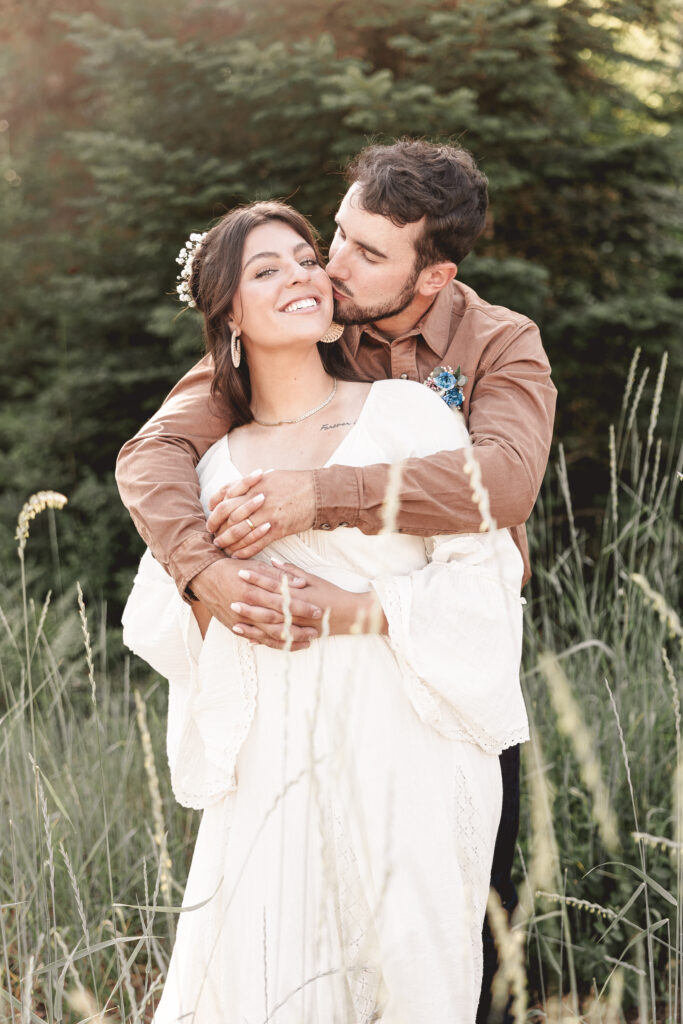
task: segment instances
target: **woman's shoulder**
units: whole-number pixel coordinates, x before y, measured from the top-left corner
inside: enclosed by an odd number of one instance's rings
[[[197,465],[197,471],[198,475],[208,475],[219,466],[222,467],[226,461],[228,456],[226,437],[225,435],[210,446],[199,461]]]
[[[456,410],[448,406],[440,396],[422,384],[415,381],[399,379],[389,379],[376,382],[373,386],[373,426],[377,429],[385,425],[395,439],[403,438],[410,447],[406,455],[427,455],[442,450],[462,448],[470,442],[462,415]]]

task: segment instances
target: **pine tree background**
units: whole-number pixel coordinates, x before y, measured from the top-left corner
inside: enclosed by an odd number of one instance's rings
[[[199,318],[175,301],[176,255],[185,239],[238,202],[274,196],[287,199],[313,219],[327,241],[344,185],[342,167],[364,144],[406,135],[459,142],[471,150],[490,179],[491,209],[485,232],[458,273],[485,298],[525,312],[540,324],[559,393],[555,454],[529,529],[535,577],[527,591],[523,678],[535,741],[525,746],[518,883],[530,882],[527,964],[531,1019],[610,1020],[623,982],[623,1021],[680,1020],[683,1015],[683,888],[679,663],[682,627],[675,615],[680,534],[676,512],[678,451],[658,444],[679,434],[683,242],[681,71],[683,14],[671,0],[69,0],[3,0],[0,21],[0,275],[0,716],[3,758],[0,801],[12,826],[1,830],[0,1006],[13,988],[17,1018],[80,1020],[82,1011],[54,1012],[65,978],[57,936],[74,952],[83,941],[65,869],[57,872],[55,945],[51,946],[45,859],[35,804],[36,778],[48,786],[45,828],[67,848],[85,897],[96,967],[76,960],[85,986],[104,999],[123,982],[110,948],[112,899],[130,911],[121,924],[133,934],[157,856],[142,750],[133,719],[131,690],[141,682],[159,767],[163,759],[167,688],[140,663],[125,663],[118,634],[120,611],[142,546],[117,495],[113,473],[116,453],[203,350]],[[26,589],[20,583],[13,524],[26,497],[48,487],[68,494],[69,507],[31,530]],[[179,885],[188,867],[197,819],[174,803],[165,771],[161,771],[164,823]],[[151,1019],[149,946],[140,955],[118,1019]],[[619,832],[618,862],[597,818],[596,783],[608,788]],[[84,667],[74,580],[83,583],[96,663]],[[624,385],[637,348],[643,351],[623,409]],[[661,397],[654,378],[665,352],[670,360]],[[613,467],[609,466],[608,429],[617,423]],[[570,992],[570,1015],[560,1014],[556,995]],[[48,587],[54,594],[46,619],[38,610]],[[582,1012],[599,989],[598,1016]]]
[[[5,2],[1,74],[6,105],[0,116],[0,172],[3,300],[0,320],[3,372],[0,384],[0,573],[5,581],[17,573],[11,526],[26,495],[45,487],[67,493],[71,511],[59,521],[60,574],[65,587],[87,567],[88,588],[111,602],[113,620],[141,547],[115,491],[113,468],[117,450],[155,408],[179,376],[202,354],[200,324],[194,313],[177,314],[175,256],[185,238],[239,201],[276,196],[290,200],[330,238],[333,214],[344,189],[342,167],[368,140],[389,141],[403,134],[459,142],[471,150],[490,179],[491,214],[484,234],[459,274],[488,300],[525,312],[540,324],[559,393],[556,435],[564,442],[579,518],[589,524],[602,513],[595,477],[609,423],[617,418],[628,366],[638,345],[648,356],[671,355],[662,416],[674,417],[675,381],[680,379],[683,249],[683,200],[675,175],[681,163],[680,12],[666,0],[472,0],[458,4],[441,0],[238,0],[230,2],[83,0]],[[36,564],[53,580],[57,546],[36,538]]]

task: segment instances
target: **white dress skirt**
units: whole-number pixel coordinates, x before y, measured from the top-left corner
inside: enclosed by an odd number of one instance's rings
[[[370,1024],[473,1024],[481,985],[482,928],[501,804],[500,751],[529,737],[519,681],[522,559],[507,531],[426,539],[403,534],[365,535],[355,528],[333,531],[311,531],[273,543],[260,557],[277,556],[353,592],[374,590],[389,622],[391,635],[324,637],[303,651],[287,653],[248,643],[213,619],[203,641],[190,610],[149,551],[144,555],[124,615],[124,641],[169,680],[168,758],[175,797],[184,805],[204,809],[177,929],[177,938],[154,1024]],[[468,440],[462,420],[428,389],[412,382],[388,380],[373,384],[359,419],[328,462],[362,466],[462,447]],[[209,449],[198,467],[204,506],[219,486],[240,476],[230,458],[229,437]]]

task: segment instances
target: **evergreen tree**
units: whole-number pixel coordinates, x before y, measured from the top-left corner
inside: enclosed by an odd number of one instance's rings
[[[124,589],[139,546],[115,492],[112,469],[117,450],[201,351],[199,320],[192,312],[180,314],[175,299],[175,255],[190,231],[201,229],[235,203],[274,196],[290,199],[329,237],[333,214],[344,188],[341,168],[370,139],[388,141],[403,134],[458,141],[470,148],[490,179],[492,206],[486,232],[458,274],[489,300],[526,312],[540,323],[560,392],[558,430],[572,459],[590,469],[596,437],[616,415],[626,368],[637,344],[654,357],[667,347],[675,354],[680,306],[682,200],[673,183],[680,150],[680,96],[666,77],[668,9],[639,0],[599,7],[582,0],[478,0],[456,5],[430,0],[329,3],[325,0],[290,0],[285,10],[272,0],[164,5],[99,4],[72,1],[69,14],[48,18],[38,2],[20,16],[14,54],[24,54],[27,40],[38,50],[29,73],[18,57],[10,70],[16,99],[9,121],[13,147],[3,203],[6,296],[2,346],[11,373],[3,382],[0,421],[5,524],[30,491],[50,485],[70,494],[70,513],[61,519],[68,578],[87,560],[90,583],[111,593],[118,572]],[[634,57],[630,32],[662,36],[656,57]],[[593,501],[590,473],[584,471],[582,501]]]

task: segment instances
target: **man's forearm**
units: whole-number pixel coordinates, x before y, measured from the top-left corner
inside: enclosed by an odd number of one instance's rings
[[[466,472],[465,450],[439,452],[429,457],[408,459],[403,463],[397,500],[396,527],[402,532],[422,536],[450,533],[478,532],[481,524],[481,514],[471,489],[471,475]],[[389,483],[390,468],[387,464],[362,467],[332,466],[315,472],[318,501],[316,528],[335,528],[341,525],[355,526],[369,534],[379,533],[384,524],[384,505]],[[499,528],[510,527],[526,522],[534,503],[538,488],[513,449],[498,441],[479,444],[470,449],[472,457],[478,463],[489,498],[491,514]],[[354,507],[353,495],[358,496]]]
[[[136,528],[156,559],[172,577],[183,596],[191,579],[213,562],[227,557],[213,543],[213,536],[207,531],[206,520],[199,498],[199,489],[194,460],[189,453],[183,454],[162,439],[151,439],[137,435],[123,447],[117,463],[116,478],[121,496],[130,513]],[[177,476],[177,472],[186,461],[194,477],[187,481]],[[163,474],[167,462],[169,474],[176,471],[176,477],[158,478],[157,473]]]
[[[196,471],[197,462],[208,448],[229,429],[226,421],[211,411],[210,388],[213,369],[210,360],[204,359],[189,371],[175,387],[159,410],[122,449],[117,460],[116,477],[122,500],[130,512],[136,527],[156,558],[173,577],[182,594],[191,579],[213,562],[226,557],[215,546],[207,529]]]
[[[550,368],[534,328],[529,342],[534,350],[514,359],[506,352],[478,378],[473,387],[467,426],[473,442],[471,453],[480,468],[483,485],[488,492],[491,514],[501,529],[526,523],[543,480],[552,438],[556,393],[550,378]],[[466,453],[462,450],[441,452],[421,459],[411,458],[404,463],[398,494],[397,529],[420,536],[478,531],[481,520],[478,504],[472,497],[471,477],[466,471]],[[316,527],[356,526],[369,535],[376,533],[384,526],[383,507],[389,479],[389,467],[385,464],[357,468],[334,466],[315,471]]]

